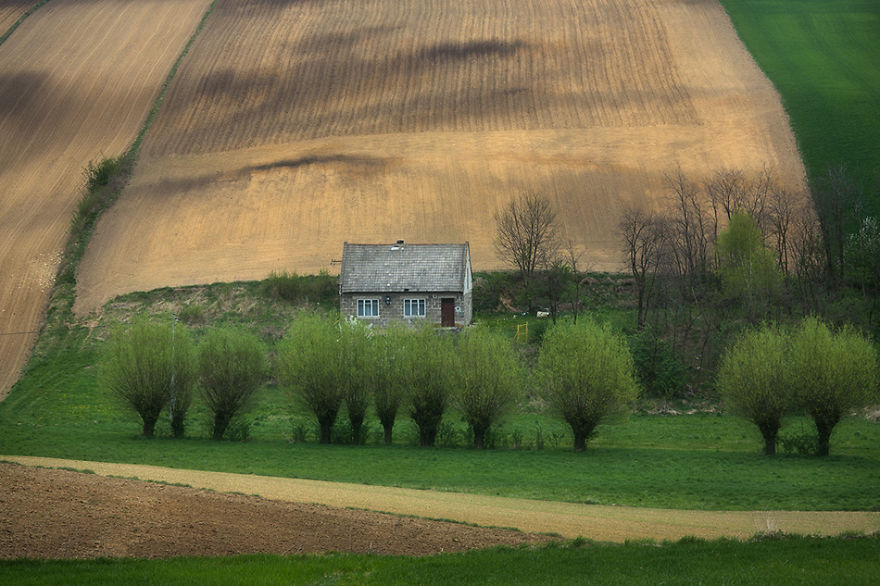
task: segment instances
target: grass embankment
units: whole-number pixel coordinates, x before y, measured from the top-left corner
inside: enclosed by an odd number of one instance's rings
[[[760,66],[777,87],[790,118],[808,174],[813,178],[823,175],[829,167],[844,163],[856,174],[868,179],[880,172],[880,115],[880,70],[875,62],[880,52],[880,3],[871,0],[721,0],[741,38]],[[880,211],[880,202],[874,201],[874,212]]]
[[[538,549],[498,549],[416,558],[338,554],[312,557],[243,556],[221,560],[183,558],[167,560],[26,561],[0,562],[0,571],[10,584],[112,583],[141,584],[243,584],[264,583],[405,584],[657,584],[666,583],[689,584],[873,584],[880,569],[880,560],[877,556],[880,537],[862,538],[767,538],[744,543],[730,540],[709,541],[685,540],[673,544],[633,543],[622,545],[601,545],[581,542]]]

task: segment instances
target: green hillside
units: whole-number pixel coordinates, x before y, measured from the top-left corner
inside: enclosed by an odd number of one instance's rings
[[[877,60],[880,55],[880,2],[871,0],[721,0],[743,41],[780,93],[791,120],[808,173],[813,178],[822,175],[829,167],[844,164],[863,180],[876,179],[880,172],[880,68]],[[880,209],[880,201],[874,200],[874,211]]]

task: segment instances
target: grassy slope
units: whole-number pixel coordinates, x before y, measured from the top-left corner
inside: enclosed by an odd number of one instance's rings
[[[635,543],[616,546],[552,547],[540,549],[500,549],[416,558],[338,554],[326,556],[243,556],[221,560],[183,558],[168,560],[26,561],[0,562],[0,574],[14,584],[120,583],[129,584],[251,584],[255,583],[366,584],[672,584],[874,584],[880,568],[877,553],[880,537],[856,539],[785,538],[742,543],[726,540],[708,542],[690,541],[662,545]]]
[[[880,71],[876,59],[880,52],[880,3],[871,0],[721,0],[744,43],[779,91],[791,120],[808,173],[814,177],[823,174],[828,167],[844,163],[864,177],[876,176],[880,171]]]

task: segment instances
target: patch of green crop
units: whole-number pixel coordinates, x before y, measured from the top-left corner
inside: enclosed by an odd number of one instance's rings
[[[665,584],[874,584],[880,569],[880,559],[877,555],[880,537],[853,538],[777,537],[746,541],[685,539],[675,543],[642,542],[614,545],[579,541],[536,548],[502,548],[414,558],[340,553],[308,556],[249,555],[226,558],[179,558],[163,560],[82,560],[48,561],[21,560],[0,562],[0,575],[7,583],[26,584],[113,583],[138,584],[286,584],[592,584],[612,585]]]
[[[815,178],[825,174],[829,167],[845,164],[858,176],[868,179],[877,177],[880,170],[880,71],[876,59],[880,52],[880,3],[870,0],[721,0],[745,45],[781,94],[784,106],[789,115],[809,177]],[[880,210],[880,202],[874,201],[874,210]]]

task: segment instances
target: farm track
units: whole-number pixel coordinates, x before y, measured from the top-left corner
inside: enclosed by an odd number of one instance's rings
[[[493,247],[493,214],[515,194],[529,190],[548,197],[562,220],[564,229],[593,270],[618,270],[621,265],[616,227],[621,207],[631,203],[657,208],[665,203],[664,175],[679,168],[696,182],[725,167],[752,174],[771,167],[797,200],[803,202],[804,172],[788,122],[775,91],[746,52],[717,0],[480,0],[473,2],[393,0],[298,2],[220,0],[170,87],[163,108],[147,136],[129,188],[100,223],[79,271],[76,313],[86,315],[117,294],[159,287],[265,277],[272,269],[316,273],[340,255],[343,242],[389,242],[400,238],[414,242],[469,241],[476,270],[502,267]]]
[[[34,340],[48,298],[72,216],[81,195],[84,169],[90,161],[123,153],[136,137],[170,68],[205,11],[208,1],[166,0],[79,2],[72,0],[54,0],[31,14],[0,47],[0,185],[4,186],[0,207],[0,330],[0,399],[17,378]],[[7,15],[14,3],[5,3],[0,15]]]
[[[90,471],[103,476],[117,476],[185,485],[225,493],[244,493],[278,501],[315,504],[455,521],[483,526],[515,528],[527,533],[555,533],[567,538],[584,537],[600,541],[622,542],[629,539],[676,540],[686,536],[706,538],[731,537],[744,540],[758,533],[780,531],[791,534],[836,535],[846,532],[871,533],[880,530],[880,512],[728,511],[671,510],[539,501],[493,496],[419,490],[250,475],[173,469],[151,466],[107,463],[18,456],[0,456],[0,460],[13,461],[29,466],[63,467]]]

